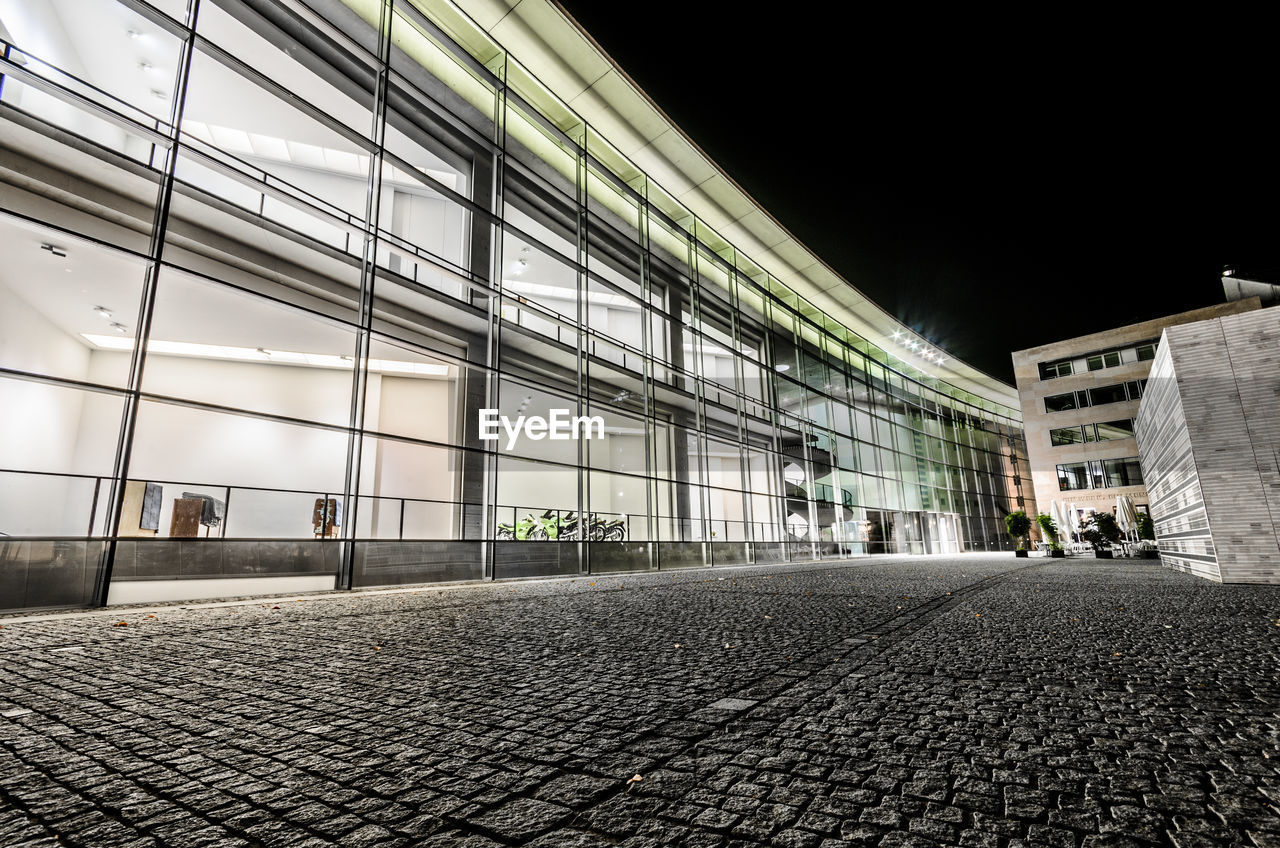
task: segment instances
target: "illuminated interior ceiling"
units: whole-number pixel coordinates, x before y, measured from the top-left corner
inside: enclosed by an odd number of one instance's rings
[[[507,81],[527,92],[531,83],[568,108],[547,109],[553,122],[570,135],[583,134],[582,121],[610,147],[649,177],[651,198],[654,183],[713,230],[711,242],[720,237],[810,303],[876,347],[873,356],[912,376],[930,376],[978,397],[1008,407],[1000,412],[1019,418],[1016,389],[934,346],[873,302],[796,239],[689,139],[595,42],[552,0],[414,0],[478,61],[491,67],[500,61],[503,49],[524,68],[508,64]],[[442,71],[450,87],[467,97],[478,81],[443,61],[428,37],[415,41],[399,35],[396,44],[435,71]],[[563,152],[508,120],[507,130],[556,166]],[[342,0],[372,23],[376,20],[378,0]],[[914,349],[902,343],[903,338],[925,343]],[[474,101],[478,106],[489,95],[477,90]],[[620,167],[618,174],[630,183],[633,176]],[[927,349],[937,354],[928,360],[919,352]],[[544,107],[543,98],[529,98]]]

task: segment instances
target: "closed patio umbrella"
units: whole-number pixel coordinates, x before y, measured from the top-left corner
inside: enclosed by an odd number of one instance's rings
[[[1130,498],[1122,495],[1117,497],[1116,513],[1118,527],[1130,539],[1137,528],[1136,517],[1136,511]]]
[[[1051,508],[1050,513],[1058,529],[1058,534],[1062,542],[1070,545],[1071,539],[1071,531],[1067,524],[1067,520],[1064,507],[1056,500],[1051,502]]]

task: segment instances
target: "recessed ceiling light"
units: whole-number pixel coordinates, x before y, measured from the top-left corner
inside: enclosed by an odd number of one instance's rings
[[[52,244],[45,243],[40,246],[42,250],[48,251],[52,255],[58,257],[64,258],[68,255],[65,249]]]
[[[126,33],[130,39],[140,39],[143,34],[136,30],[131,29]]]
[[[97,314],[104,318],[108,318],[108,319],[112,317],[112,312],[108,308],[101,306],[94,306],[93,309]]]
[[[110,325],[111,328],[122,334],[128,333],[128,328],[127,326],[117,322],[112,322]]]
[[[150,72],[154,70],[154,66],[150,63],[144,60],[138,63],[138,70],[145,72]]]
[[[161,100],[167,100],[168,96],[167,92],[159,89],[151,89],[150,94],[155,98]]]

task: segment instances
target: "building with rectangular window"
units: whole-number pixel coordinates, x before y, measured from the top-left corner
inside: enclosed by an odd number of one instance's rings
[[[1167,328],[1163,337],[1136,420],[1139,446],[1161,558],[1164,565],[1223,583],[1280,583],[1280,309],[1269,308]]]
[[[1077,521],[1096,511],[1114,512],[1117,496],[1128,496],[1140,512],[1147,509],[1149,500],[1142,473],[1134,423],[1164,328],[1260,308],[1259,300],[1252,297],[1019,351],[1012,354],[1036,502],[1046,511],[1054,500],[1067,509],[1075,508]]]
[[[928,344],[869,301],[798,242],[683,135],[559,8],[547,0],[495,4],[431,0],[0,0],[0,240],[0,584],[0,609],[445,581],[1008,548],[1002,517],[1029,497],[1016,393],[1009,387]],[[563,414],[602,418],[602,438],[485,441],[479,428],[486,409],[513,420]]]

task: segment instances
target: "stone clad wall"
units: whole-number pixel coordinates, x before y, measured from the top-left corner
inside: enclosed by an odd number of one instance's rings
[[[1166,329],[1138,419],[1138,439],[1164,564],[1227,583],[1280,583],[1280,541],[1276,538],[1280,511],[1280,310],[1269,309]]]
[[[1166,331],[1151,368],[1145,395],[1136,419],[1136,433],[1151,511],[1164,566],[1220,582],[1221,577],[1195,464],[1184,405]]]
[[[1233,380],[1241,430],[1229,432],[1212,411],[1204,422],[1205,431],[1218,436],[1218,442],[1206,443],[1207,450],[1197,451],[1198,464],[1225,582],[1280,582],[1280,542],[1277,525],[1280,521],[1280,389],[1280,310],[1269,309],[1219,321],[1226,349],[1226,363]],[[1193,422],[1192,437],[1196,441],[1196,426],[1201,422]]]

